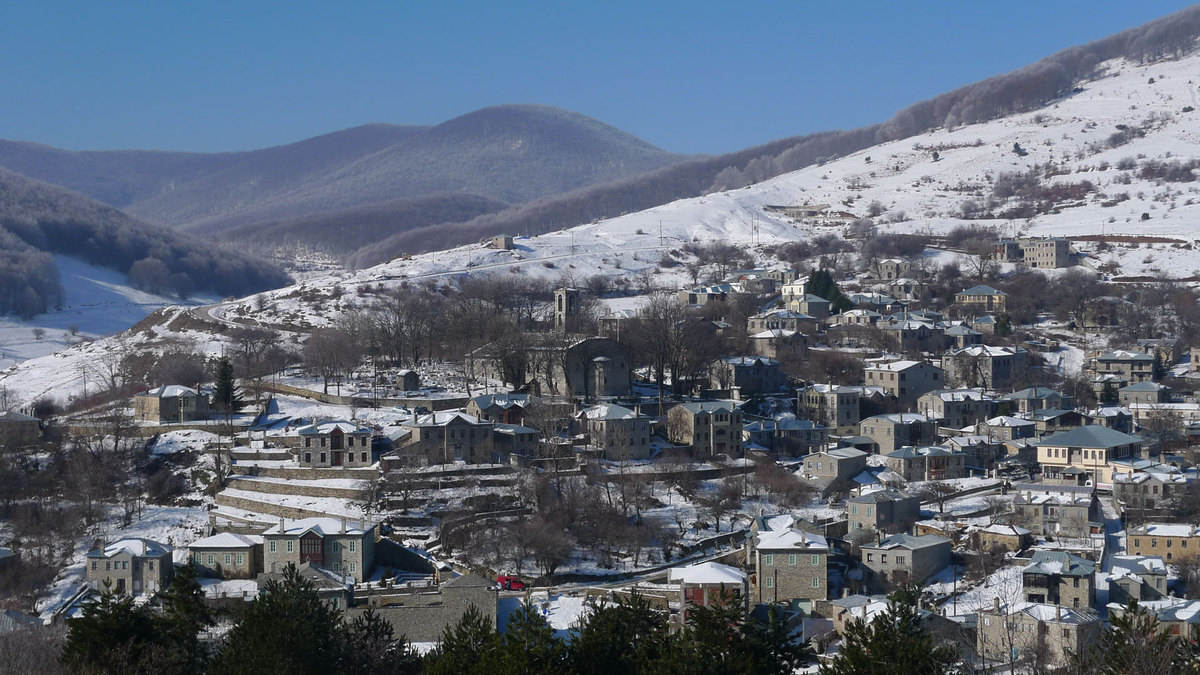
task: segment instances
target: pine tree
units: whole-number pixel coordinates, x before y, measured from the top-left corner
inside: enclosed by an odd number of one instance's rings
[[[162,663],[164,650],[155,627],[154,619],[146,605],[135,605],[132,596],[114,593],[105,588],[97,600],[84,605],[81,616],[67,621],[69,631],[61,656],[62,664],[74,672],[145,672]]]
[[[241,410],[245,405],[235,383],[233,364],[228,357],[223,356],[218,359],[216,366],[213,406],[219,412],[229,416]]]
[[[562,640],[555,636],[554,631],[544,618],[528,604],[522,604],[509,618],[502,641],[499,658],[499,672],[512,674],[535,673],[550,675],[567,674],[566,648]]]
[[[619,598],[615,604],[606,604],[591,610],[575,630],[570,643],[569,656],[572,672],[584,675],[629,675],[651,671],[651,666],[669,656],[677,639],[668,632],[664,615],[654,610],[646,598],[635,593],[627,599]]]
[[[262,673],[295,674],[311,673],[318,675],[335,672],[342,654],[343,630],[341,613],[319,598],[311,582],[301,576],[294,565],[288,564],[283,573],[283,580],[269,580],[262,594],[250,607],[230,632],[225,643],[212,660],[209,673]]]
[[[1108,405],[1117,403],[1119,399],[1119,393],[1114,383],[1110,381],[1106,381],[1099,396],[1099,403]]]
[[[393,625],[371,608],[367,608],[364,612],[355,618],[346,628],[346,643],[340,672],[351,673],[358,675],[415,675],[421,672],[421,659],[403,634],[399,639],[395,639]]]
[[[922,628],[917,608],[909,604],[892,602],[885,611],[870,621],[852,620],[847,626],[838,654],[830,662],[820,665],[820,675],[926,675],[957,672],[955,667],[959,660],[957,648],[947,645],[935,645],[932,636]]]
[[[1101,635],[1099,642],[1088,652],[1076,659],[1076,665],[1083,671],[1105,675],[1123,675],[1129,673],[1152,673],[1158,675],[1172,675],[1196,672],[1197,661],[1191,644],[1166,632],[1160,625],[1156,616],[1139,607],[1134,602],[1118,615],[1115,611],[1110,618],[1110,624]]]
[[[782,613],[777,605],[770,605],[767,620],[763,622],[751,619],[747,625],[746,632],[750,645],[750,657],[752,661],[752,672],[774,675],[789,675],[795,672],[805,663],[811,660],[815,654],[807,643],[800,643],[795,640]]]
[[[476,607],[470,606],[454,626],[446,626],[438,646],[427,655],[426,672],[430,675],[465,675],[473,673],[490,674],[495,672],[499,660],[500,638],[493,629],[491,620],[483,615]]]
[[[190,565],[184,565],[177,570],[169,587],[158,595],[162,605],[162,613],[155,618],[156,628],[166,645],[168,658],[176,664],[179,673],[201,673],[204,668],[205,654],[201,647],[198,634],[201,630],[214,624],[214,620],[205,602],[202,590],[197,580],[195,568]]]

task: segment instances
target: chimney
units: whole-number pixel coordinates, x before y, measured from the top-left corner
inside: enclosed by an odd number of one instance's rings
[[[344,534],[347,530],[347,521],[344,517],[340,519],[340,523],[339,534]]]
[[[999,596],[994,597],[993,608],[995,613],[999,614],[1001,610],[1001,605]]]
[[[286,521],[285,517],[281,516],[279,518],[279,529],[281,534],[286,531]]]
[[[842,598],[848,598],[850,595],[850,589],[847,585],[847,587],[843,587],[842,592]]]
[[[1056,604],[1056,617],[1057,621],[1061,622],[1062,618],[1062,608],[1061,604]]]
[[[800,532],[801,536],[801,544],[803,545],[807,545],[807,540],[806,533],[807,532],[802,529]]]

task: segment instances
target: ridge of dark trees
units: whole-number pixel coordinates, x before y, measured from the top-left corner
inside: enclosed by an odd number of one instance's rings
[[[129,275],[132,284],[154,293],[173,293],[184,298],[200,290],[238,296],[281,286],[291,281],[277,266],[260,259],[136,220],[118,210],[87,199],[79,195],[0,168],[0,313],[14,313],[26,319],[61,305],[64,293],[52,254],[68,255]]]

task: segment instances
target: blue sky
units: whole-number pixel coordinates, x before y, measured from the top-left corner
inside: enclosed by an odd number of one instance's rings
[[[881,122],[908,104],[1165,15],[1190,4],[1165,0],[848,2],[798,0],[719,2],[520,2],[168,2],[62,2],[8,2],[0,10],[0,137],[34,141],[71,149],[143,148],[211,151],[262,148],[366,123],[435,124],[485,106],[503,103],[545,103],[581,112],[676,152],[725,152],[791,135]]]

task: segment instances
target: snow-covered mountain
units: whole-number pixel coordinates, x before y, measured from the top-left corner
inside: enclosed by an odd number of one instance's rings
[[[682,200],[656,208],[536,237],[517,237],[515,250],[496,250],[474,245],[397,260],[364,270],[316,275],[299,284],[205,310],[208,317],[227,320],[246,315],[265,325],[327,325],[338,312],[362,301],[357,293],[331,294],[330,289],[390,288],[427,279],[452,279],[461,275],[529,275],[579,283],[596,274],[637,279],[638,284],[671,289],[691,282],[683,267],[663,260],[688,261],[684,248],[689,243],[728,242],[752,248],[762,257],[770,245],[844,231],[844,227],[800,224],[766,206],[826,205],[865,218],[876,201],[883,211],[872,219],[880,233],[945,233],[964,223],[998,227],[1006,234],[1156,236],[1165,240],[1154,244],[1118,244],[1088,257],[1092,268],[1114,262],[1116,275],[1167,278],[1200,277],[1200,183],[1185,179],[1195,175],[1189,163],[1200,157],[1200,113],[1194,73],[1200,72],[1200,54],[1144,65],[1117,59],[1100,65],[1100,76],[1040,110],[890,142],[741,189]],[[83,381],[64,374],[105,347],[103,341],[24,363],[0,375],[0,383],[26,398],[52,390],[61,397],[79,392]],[[994,193],[995,180],[1006,174],[1022,174],[1036,168],[1047,195],[1034,213],[1016,218],[968,219],[965,214],[1012,212],[1018,201]],[[169,311],[154,334],[171,334]],[[1085,241],[1075,245],[1086,252],[1095,245]]]

